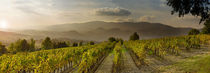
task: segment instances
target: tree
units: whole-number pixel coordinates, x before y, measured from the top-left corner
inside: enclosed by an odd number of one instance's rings
[[[35,40],[32,38],[30,41],[30,51],[35,51]]]
[[[24,39],[22,40],[20,39],[18,40],[14,43],[10,44],[9,48],[10,52],[17,53],[15,52],[20,52],[29,51],[30,50],[30,46],[28,42],[26,42],[28,41]]]
[[[123,39],[119,38],[110,37],[108,40],[110,41],[108,42],[117,42],[115,43],[121,42],[119,43],[123,44]]]
[[[119,38],[117,38],[116,41],[121,43],[122,46],[123,43],[123,39]]]
[[[0,55],[1,55],[7,52],[7,50],[4,44],[3,46],[0,41]]]
[[[201,16],[200,23],[203,21],[207,21],[205,20],[209,19],[209,4],[210,4],[209,0],[167,0],[167,5],[173,8],[173,11],[172,9],[171,14],[178,13],[179,17],[184,17],[184,15],[189,14],[193,15],[194,16],[200,16],[200,18]]]
[[[50,38],[48,37],[46,37],[44,41],[42,43],[42,49],[46,49],[45,50],[49,49],[53,49],[53,44]]]
[[[53,44],[53,48],[60,48],[69,47],[69,45],[65,42],[56,42],[58,43],[54,42]]]
[[[204,28],[202,30],[202,34],[210,34],[210,19],[206,20],[206,22],[204,24]]]
[[[83,45],[83,41],[81,41],[80,43],[79,41],[79,46],[82,46]]]
[[[79,46],[78,45],[78,43],[74,42],[72,46],[75,47]]]
[[[27,50],[27,52],[31,51],[35,51],[35,42],[32,38],[30,43],[28,43],[26,39],[21,39],[23,40],[20,39],[16,41],[15,43],[11,43],[8,48],[8,51],[12,53],[21,52],[26,52]]]
[[[139,40],[139,36],[136,31],[134,34],[130,36],[130,40],[134,41],[135,40]]]
[[[109,42],[113,42],[117,40],[113,37],[111,37],[107,40],[109,40]]]
[[[15,44],[13,43],[11,43],[8,48],[8,51],[14,54],[17,52],[17,49],[15,49]]]
[[[91,42],[90,40],[89,45],[94,45],[95,44],[92,40]]]
[[[196,29],[192,29],[188,34],[189,35],[197,35],[201,32],[200,31]]]
[[[58,42],[58,48],[70,47],[69,46],[66,42]]]
[[[18,49],[20,49],[20,51],[29,51],[30,50],[30,46],[27,41],[28,40],[22,39],[24,40],[21,40],[18,46]]]

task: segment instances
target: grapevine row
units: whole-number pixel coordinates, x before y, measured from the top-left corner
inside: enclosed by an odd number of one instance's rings
[[[122,47],[121,43],[117,43],[115,46],[114,50],[113,51],[114,55],[113,64],[113,68],[112,72],[115,73],[119,73],[121,71],[122,65],[122,59],[121,61],[122,57]]]
[[[170,37],[157,39],[145,40],[129,41],[124,42],[124,44],[126,47],[127,48],[133,53],[134,53],[139,60],[140,62],[144,62],[145,59],[147,54],[150,55],[154,55],[162,58],[166,55],[169,54],[173,54],[177,55],[183,51],[181,50],[186,50],[188,51],[192,49],[193,48],[200,48],[201,45],[204,44],[208,43],[209,39],[210,41],[210,36],[206,35],[200,35],[194,36],[196,35],[192,35],[190,36],[174,37]]]
[[[57,72],[61,72],[68,67],[73,67],[79,65],[81,66],[84,59],[85,54],[89,54],[92,56],[96,57],[101,57],[102,53],[107,53],[102,51],[107,48],[109,44],[105,43],[102,43],[97,45],[93,45],[78,47],[71,47],[59,49],[47,50],[43,50],[35,52],[27,53],[20,53],[13,55],[6,55],[0,56],[0,73],[23,73],[27,72],[44,73]],[[90,65],[90,63],[87,64]],[[93,59],[95,59],[94,57]],[[100,58],[96,58],[98,59]],[[93,61],[94,63],[94,60]]]
[[[82,55],[82,59],[80,65],[79,63],[79,67],[78,72],[81,73],[93,73],[96,69],[97,67],[100,63],[101,59],[105,57],[107,55],[108,55],[109,52],[112,51],[113,47],[114,47],[115,43],[106,43],[98,47],[95,47],[89,50]]]

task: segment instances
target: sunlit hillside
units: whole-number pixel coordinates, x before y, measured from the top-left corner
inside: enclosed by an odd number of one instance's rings
[[[56,72],[63,72],[61,73],[70,72],[86,72],[90,73],[94,72],[98,73],[103,72],[124,72],[128,71],[129,73],[138,72],[147,72],[145,73],[152,72],[209,72],[209,63],[208,65],[209,60],[209,56],[210,50],[208,47],[210,40],[210,35],[191,35],[193,36],[172,37],[168,37],[164,38],[147,40],[133,41],[134,40],[128,41],[124,41],[120,39],[110,38],[109,41],[100,43],[94,45],[92,44],[88,44],[83,46],[75,47],[70,47],[62,48],[47,50],[43,50],[32,52],[19,52],[15,54],[9,53],[11,54],[4,54],[0,56],[0,60],[1,64],[0,63],[1,72],[3,73],[10,72],[8,73],[15,72],[13,73],[20,72],[37,72],[41,73]],[[193,65],[196,65],[196,67],[192,68]],[[130,38],[135,40],[135,38]]]
[[[0,73],[210,73],[210,0],[0,0]]]

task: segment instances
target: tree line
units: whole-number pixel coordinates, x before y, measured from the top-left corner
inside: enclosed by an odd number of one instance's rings
[[[53,41],[50,37],[47,37],[42,41],[41,46],[42,47],[38,48],[36,46],[36,41],[33,39],[28,40],[24,39],[20,39],[13,43],[12,43],[7,47],[0,42],[0,55],[7,53],[16,54],[14,53],[21,52],[31,52],[41,50],[46,50],[59,48],[70,47],[72,47],[70,46],[75,47],[85,45],[93,45],[96,43],[92,41],[86,43],[86,44],[81,41],[82,42],[75,42],[71,44],[66,42],[67,41],[61,41],[57,42]]]
[[[85,43],[81,41],[82,42],[75,42],[71,44],[64,41],[58,42],[56,42],[52,41],[50,37],[47,37],[42,41],[41,46],[42,47],[38,48],[36,46],[36,41],[33,39],[28,40],[24,39],[20,39],[13,43],[12,43],[7,47],[1,43],[0,44],[0,55],[7,53],[16,54],[14,53],[21,52],[31,52],[41,50],[46,50],[59,48],[70,47],[70,46],[73,47],[81,46],[86,45],[93,45],[96,43],[92,41]],[[119,38],[112,37],[108,38],[108,42],[121,42],[122,45],[123,43],[123,39]],[[130,37],[129,40],[139,40],[139,36],[137,32],[133,33]]]

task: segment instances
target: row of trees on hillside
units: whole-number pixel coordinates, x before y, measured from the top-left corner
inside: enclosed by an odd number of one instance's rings
[[[69,43],[65,42],[54,42],[49,38],[51,37],[47,37],[42,41],[41,46],[42,47],[38,49],[35,45],[37,45],[34,43],[36,43],[34,39],[30,39],[28,42],[26,39],[20,39],[15,42],[10,44],[7,49],[6,46],[1,44],[0,42],[0,55],[8,52],[9,53],[14,53],[14,54],[18,52],[30,52],[38,50],[45,50],[58,48],[69,47],[70,45]],[[72,43],[72,45],[70,46],[74,47],[86,45],[92,45],[96,44],[92,41],[89,42],[85,44],[83,42],[75,43],[77,42]],[[123,39],[111,37],[107,40],[110,42],[121,42],[123,45]],[[130,36],[130,40],[134,41],[135,40],[139,40],[139,34],[138,36],[137,32],[136,32]]]
[[[71,46],[75,47],[84,45],[84,43],[82,42],[77,43],[75,42],[71,44],[73,45],[71,45],[68,43],[64,41],[58,42],[53,41],[49,38],[51,37],[47,37],[42,41],[41,46],[42,47],[38,48],[36,47],[36,43],[34,39],[30,39],[28,42],[26,39],[20,39],[13,43],[11,43],[6,49],[6,46],[0,43],[0,55],[9,52],[7,53],[12,53],[14,54],[18,52],[30,52],[40,50],[46,50],[51,49],[62,48]],[[90,42],[88,42],[87,45],[92,45],[96,44],[92,41]]]
[[[138,34],[139,33],[135,32],[129,37],[129,40],[133,41],[138,40],[140,39]],[[107,40],[110,42],[119,42],[123,43],[123,39],[119,38],[111,37]]]
[[[48,37],[47,36],[43,42],[42,41],[41,48],[45,50],[55,48],[59,48],[68,47],[71,45],[69,44],[65,42],[54,42]],[[76,42],[75,41],[72,45],[74,47],[85,45],[82,41],[78,43]],[[91,41],[86,44],[87,45],[92,45],[96,44],[92,41]]]
[[[20,52],[31,51],[35,51],[35,40],[33,39],[31,39],[29,43],[28,41],[24,39],[22,40],[20,39],[18,40],[14,43],[11,43],[9,47],[8,46],[8,51],[12,53]]]

